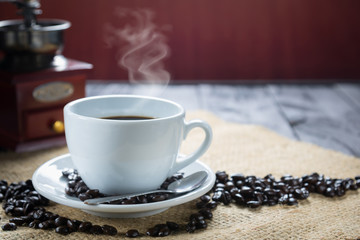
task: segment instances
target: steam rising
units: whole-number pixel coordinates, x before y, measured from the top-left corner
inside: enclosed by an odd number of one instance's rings
[[[133,10],[121,8],[118,8],[115,15],[119,17],[120,23],[125,23],[120,27],[115,27],[107,24],[106,29],[109,34],[106,41],[109,46],[119,46],[121,49],[118,54],[118,65],[128,70],[129,83],[144,84],[153,84],[165,86],[170,82],[170,75],[168,71],[165,70],[163,60],[169,56],[169,48],[166,43],[166,37],[158,27],[153,23],[154,13],[148,9]]]

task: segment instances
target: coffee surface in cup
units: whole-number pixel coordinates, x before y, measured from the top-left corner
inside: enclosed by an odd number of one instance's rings
[[[143,116],[111,116],[107,117],[102,117],[102,119],[117,120],[149,120],[154,119],[153,117]]]

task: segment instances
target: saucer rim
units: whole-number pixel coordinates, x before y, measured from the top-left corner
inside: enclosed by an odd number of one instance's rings
[[[122,205],[110,204],[88,205],[77,198],[68,196],[64,193],[60,195],[51,193],[44,188],[37,180],[42,171],[52,165],[58,166],[61,160],[62,162],[69,161],[72,163],[70,152],[56,157],[49,160],[37,168],[32,177],[35,190],[45,197],[54,202],[67,206],[91,212],[114,213],[131,213],[144,212],[173,207],[191,201],[210,191],[214,184],[216,179],[214,172],[205,164],[201,161],[197,160],[188,166],[184,168],[186,173],[186,169],[197,164],[199,169],[200,168],[208,173],[207,178],[200,188],[186,194],[175,197],[164,201],[142,204],[134,204]],[[54,189],[59,185],[54,185]],[[69,169],[74,166],[68,166]],[[57,170],[61,172],[61,169]]]

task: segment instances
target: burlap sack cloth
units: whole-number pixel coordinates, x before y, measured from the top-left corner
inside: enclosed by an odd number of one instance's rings
[[[334,151],[328,150],[309,144],[290,140],[260,126],[242,125],[226,122],[207,112],[194,112],[188,114],[187,119],[199,118],[208,121],[213,128],[214,138],[210,149],[200,160],[211,167],[213,171],[224,170],[231,174],[238,173],[263,177],[270,172],[277,178],[285,174],[290,174],[297,176],[317,172],[333,178],[340,178],[353,177],[360,174],[360,159],[350,157]],[[359,191],[348,191],[344,197],[328,198],[312,193],[307,200],[299,201],[298,206],[276,206],[270,207],[264,206],[258,209],[251,209],[237,206],[233,203],[229,206],[219,205],[215,211],[213,220],[208,222],[208,228],[192,234],[183,232],[165,237],[169,239],[314,239],[355,239],[360,238],[360,200]],[[130,219],[109,219],[93,216],[76,209],[57,204],[52,202],[48,210],[73,219],[86,220],[99,225],[107,224],[115,226],[119,232],[117,236],[97,236],[80,233],[72,233],[66,236],[59,235],[52,230],[38,230],[20,226],[17,231],[9,232],[0,231],[0,239],[107,239],[124,238],[124,234],[127,230],[135,228],[142,232],[158,223],[164,223],[168,220],[183,223],[187,222],[190,214],[196,211],[195,200],[188,203],[172,208],[160,214],[144,218]],[[18,181],[30,178],[37,167],[52,158],[68,152],[66,147],[24,154],[0,153],[0,179],[5,179],[9,181]],[[196,147],[203,137],[201,130],[194,130],[183,147],[185,152],[190,151]],[[1,224],[7,222],[9,218],[1,209]]]

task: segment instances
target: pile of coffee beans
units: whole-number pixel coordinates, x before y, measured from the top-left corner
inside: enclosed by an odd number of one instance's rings
[[[84,222],[77,220],[73,220],[48,211],[43,207],[49,205],[49,200],[38,193],[34,188],[31,180],[8,184],[5,180],[0,180],[0,201],[3,201],[2,207],[7,215],[14,217],[9,219],[9,222],[1,226],[3,231],[9,231],[16,230],[18,226],[25,226],[36,229],[53,229],[57,233],[64,235],[74,232],[82,232],[92,234],[117,235],[117,230],[114,226],[105,225],[101,226],[92,224],[91,222]]]
[[[225,171],[218,171],[216,174],[216,182],[214,186],[212,200],[227,205],[233,202],[239,205],[251,208],[256,208],[265,205],[272,206],[277,204],[290,205],[294,205],[298,204],[298,200],[303,200],[308,198],[311,192],[321,194],[327,197],[343,196],[349,190],[357,190],[360,186],[360,176],[356,176],[354,179],[350,178],[342,179],[334,179],[315,173],[309,175],[305,175],[301,177],[294,177],[290,175],[286,175],[277,180],[270,174],[262,178],[254,176],[245,176],[242,174],[236,174],[229,176]],[[198,204],[200,208],[204,204],[200,202]]]
[[[152,237],[164,237],[180,230],[184,230],[191,233],[198,229],[203,229],[207,227],[206,219],[211,219],[212,217],[211,209],[214,209],[218,204],[214,201],[208,202],[212,198],[208,195],[201,197],[203,202],[208,201],[203,205],[207,208],[202,208],[199,212],[191,215],[188,223],[183,225],[168,221],[162,224],[157,224],[147,230],[145,234]],[[82,201],[93,198],[106,196],[96,189],[89,189],[81,178],[76,169],[67,169],[62,172],[63,176],[69,181],[65,189],[66,195],[77,197]],[[153,202],[163,201],[168,199],[168,194],[164,193],[158,193],[154,194],[151,194],[117,200],[108,202],[110,204],[118,204],[122,205],[127,204],[141,204]],[[184,173],[177,173],[166,179],[159,189],[166,189],[170,183],[183,178]],[[126,237],[134,238],[142,235],[137,229],[132,229],[125,233]]]
[[[189,220],[186,224],[180,224],[173,222],[167,221],[166,223],[162,224],[157,224],[146,231],[146,235],[153,237],[164,237],[177,232],[182,232],[180,231],[191,233],[195,232],[195,230],[199,229],[203,229],[207,228],[207,224],[206,220],[208,219],[210,220],[213,216],[210,208],[203,208],[197,212],[190,215]],[[211,206],[214,208],[218,205],[216,203]]]
[[[327,197],[341,197],[349,190],[357,190],[360,186],[360,176],[356,176],[354,179],[350,178],[342,179],[332,179],[316,173],[300,177],[294,177],[290,175],[286,175],[277,180],[270,174],[266,175],[263,179],[255,176],[245,176],[242,174],[234,174],[230,176],[224,171],[218,171],[216,174],[216,181],[214,186],[210,192],[200,197],[199,201],[196,202],[196,206],[199,210],[191,215],[188,222],[184,225],[178,225],[175,231],[185,230],[191,234],[197,230],[207,228],[207,221],[212,219],[213,215],[212,211],[220,204],[228,205],[232,203],[245,207],[253,208],[257,208],[264,205],[269,206],[273,206],[278,204],[285,205],[297,205],[299,200],[307,199],[311,193],[316,193],[321,194]],[[148,230],[146,234],[150,236],[165,236],[171,233],[171,228],[165,226],[168,224],[158,224]]]
[[[220,204],[228,205],[233,203],[243,207],[256,208],[263,206],[273,206],[278,204],[287,205],[297,205],[299,200],[307,199],[311,193],[317,193],[329,197],[341,197],[349,190],[357,190],[360,186],[360,175],[354,178],[334,179],[315,173],[298,177],[286,175],[277,180],[270,174],[262,178],[240,174],[229,175],[224,171],[217,171],[216,176],[216,181],[211,191],[201,197],[195,204],[197,211],[191,214],[188,221],[183,224],[168,221],[151,227],[143,234],[135,229],[130,229],[125,233],[125,237],[134,238],[146,235],[153,237],[164,237],[177,232],[187,232],[192,233],[197,230],[206,229],[209,221],[214,217],[212,211]],[[93,234],[118,235],[116,227],[106,225],[100,226],[89,222],[69,219],[47,211],[44,207],[48,205],[49,201],[36,192],[30,180],[23,182],[9,184],[4,180],[0,180],[0,201],[4,201],[2,206],[6,214],[13,216],[8,223],[1,226],[3,231],[9,231],[16,230],[18,226],[26,226],[36,229],[55,229],[56,233],[66,235],[75,231]],[[68,169],[62,173],[69,181],[66,191],[69,195],[87,199],[104,196],[98,190],[88,189],[76,170]],[[144,199],[126,199],[115,203],[120,204],[139,204],[154,201],[152,197],[144,196]],[[170,183],[183,177],[183,174],[177,174],[165,181],[161,188],[165,190]],[[168,199],[162,196],[162,200]]]
[[[66,169],[62,171],[62,175],[68,180],[67,186],[65,189],[65,193],[70,196],[76,197],[83,201],[94,198],[104,197],[105,195],[101,193],[98,189],[89,189],[78,173],[77,169]],[[155,194],[151,194],[134,197],[118,200],[107,202],[110,204],[122,204],[120,205],[129,204],[142,204],[146,203],[163,201],[168,199],[169,195],[165,193],[157,193]],[[172,176],[166,179],[163,183],[159,189],[166,189],[170,183],[183,178],[184,173],[177,173]]]

